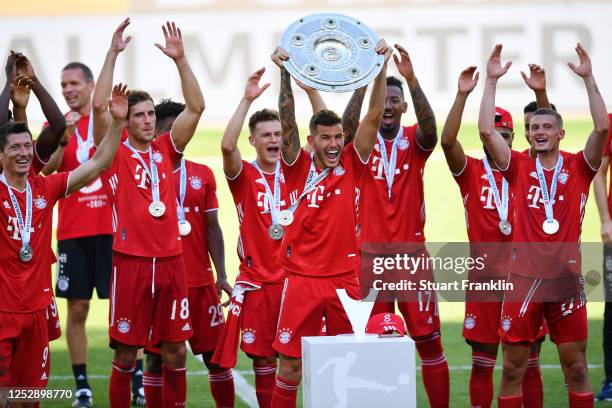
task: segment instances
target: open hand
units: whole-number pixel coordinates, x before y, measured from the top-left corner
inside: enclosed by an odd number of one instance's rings
[[[244,94],[244,98],[252,102],[260,96],[270,85],[270,83],[265,83],[260,87],[259,83],[265,71],[265,67],[262,67],[249,76],[245,88]]]
[[[123,85],[121,82],[113,87],[111,98],[109,101],[109,108],[110,112],[114,119],[126,119],[128,110],[128,96],[127,85]]]
[[[164,35],[165,41],[165,47],[158,43],[155,43],[155,46],[160,49],[163,53],[174,60],[181,59],[185,56],[181,30],[176,25],[174,22],[166,22],[166,25],[161,27]]]

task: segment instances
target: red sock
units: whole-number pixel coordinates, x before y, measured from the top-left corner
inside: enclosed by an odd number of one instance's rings
[[[541,373],[539,365],[539,356],[537,352],[532,352],[529,357],[528,364],[523,380],[522,386],[523,404],[525,408],[543,408],[543,389]]]
[[[493,378],[493,372],[496,360],[496,355],[483,352],[472,352],[472,368],[469,386],[471,407],[490,408],[492,404],[494,391]]]
[[[216,403],[217,408],[234,408],[235,393],[232,371],[228,369],[223,371],[209,372],[209,380],[211,393]]]
[[[523,403],[523,399],[522,395],[517,395],[519,396],[499,396],[498,399],[498,408],[521,408]]]
[[[422,364],[422,372],[423,382],[432,408],[444,408],[449,406],[450,383],[448,365],[443,351],[439,332],[436,332],[426,338],[420,339],[415,342]]]
[[[256,392],[259,408],[270,408],[273,393],[275,385],[277,365],[259,365],[253,364],[255,375],[255,382]]]
[[[163,408],[162,384],[163,382],[161,373],[157,373],[145,371],[143,377],[143,384],[146,404],[147,408]]]
[[[279,376],[277,376],[274,390],[271,403],[271,408],[292,408],[296,407],[297,393],[299,386],[299,382],[294,382],[284,379]]]
[[[179,407],[185,407],[186,403],[186,368],[168,369],[170,368],[163,367],[163,377],[162,392],[164,405],[166,408]]]
[[[582,393],[578,393],[569,391],[569,408],[594,408],[594,396],[592,392]]]
[[[124,366],[120,363],[116,361],[113,361],[112,366],[112,370],[109,385],[109,402],[111,408],[130,408],[131,404],[131,380],[134,370],[134,366]]]

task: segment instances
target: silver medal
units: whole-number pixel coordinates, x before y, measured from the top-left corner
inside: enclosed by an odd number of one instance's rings
[[[283,238],[284,234],[284,229],[282,225],[276,224],[272,224],[269,228],[269,236],[274,240],[279,240]]]
[[[183,221],[179,221],[178,224],[180,236],[186,236],[190,234],[191,230],[191,226],[189,222],[190,221],[184,220]]]
[[[294,220],[294,216],[293,212],[287,209],[280,211],[278,223],[282,226],[287,226],[291,225]]]
[[[542,227],[543,230],[546,234],[551,235],[555,234],[559,229],[559,223],[556,219],[552,218],[554,219],[548,219],[543,222]]]
[[[32,260],[33,256],[33,251],[31,245],[21,246],[19,253],[20,260],[23,262],[28,262]]]
[[[158,218],[162,216],[165,212],[166,208],[164,203],[160,201],[154,201],[150,203],[149,207],[149,211],[152,216]]]
[[[500,232],[501,230],[502,234],[507,236],[511,235],[512,231],[512,228],[510,223],[506,220],[502,220],[499,224]]]

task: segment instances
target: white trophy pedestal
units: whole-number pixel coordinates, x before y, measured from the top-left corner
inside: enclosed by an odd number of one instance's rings
[[[398,407],[407,408],[416,406],[415,343],[408,337],[380,337],[376,335],[367,335],[359,339],[352,335],[341,335],[337,336],[302,337],[303,407],[308,408],[360,408],[383,407],[387,408]]]

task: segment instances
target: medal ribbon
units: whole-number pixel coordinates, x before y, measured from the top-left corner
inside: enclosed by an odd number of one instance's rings
[[[502,194],[500,199],[499,190],[496,183],[492,170],[488,161],[487,157],[485,155],[483,162],[489,183],[491,189],[492,189],[496,207],[501,221],[507,221],[508,217],[508,202],[509,197],[508,190],[509,188],[508,183],[505,178],[502,178]]]
[[[377,139],[379,144],[379,148],[387,185],[388,189],[388,197],[391,198],[392,190],[394,179],[396,167],[397,153],[398,144],[403,132],[403,128],[400,127],[398,133],[394,139],[391,150],[391,154],[389,158],[388,157],[386,148],[386,144],[384,139],[378,131],[377,135]]]
[[[331,170],[330,168],[327,168],[317,175],[316,172],[316,167],[311,155],[312,160],[311,165],[307,179],[303,191],[298,198],[296,202],[289,207],[289,211],[294,213],[302,199],[309,193],[322,181],[328,176]]]
[[[21,236],[22,248],[28,247],[30,242],[31,227],[32,221],[32,191],[29,182],[26,180],[26,203],[25,224],[24,222],[24,218],[16,198],[3,173],[0,177],[0,181],[6,185],[15,214],[18,222],[18,226]]]
[[[77,160],[82,164],[89,160],[89,152],[94,142],[93,135],[93,107],[90,113],[88,122],[87,139],[84,141],[81,136],[77,126],[75,126],[75,133],[77,140],[78,147],[77,150]]]
[[[159,182],[159,177],[157,168],[153,158],[153,153],[151,147],[148,148],[149,159],[150,169],[146,164],[142,158],[139,152],[130,145],[128,139],[123,144],[133,152],[133,156],[137,159],[149,177],[151,182],[152,196],[152,201],[155,202],[160,201]]]
[[[563,158],[560,153],[555,167],[551,183],[550,196],[546,182],[542,166],[539,159],[539,155],[536,159],[536,170],[540,186],[547,220],[551,220],[554,219],[553,202],[555,198],[558,182],[558,178],[563,165]]]
[[[271,214],[272,225],[277,224],[279,219],[281,205],[280,182],[280,161],[277,161],[274,174],[274,191],[273,195],[271,190],[263,172],[257,162],[253,160],[252,164],[259,173],[263,181],[268,199],[270,203],[272,203],[270,210]]]
[[[177,200],[177,214],[179,223],[183,223],[185,220],[185,213],[183,205],[186,193],[186,167],[184,158],[181,158],[180,166],[179,189],[179,200]]]

